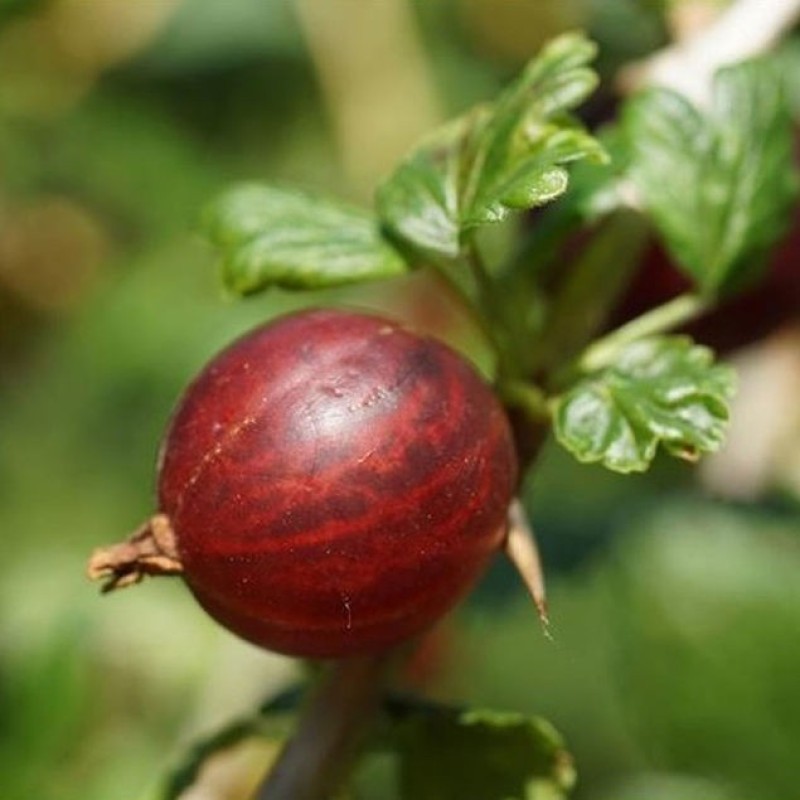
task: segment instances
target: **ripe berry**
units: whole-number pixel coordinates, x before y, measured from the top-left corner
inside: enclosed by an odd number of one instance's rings
[[[728,352],[762,340],[786,324],[800,320],[800,224],[799,216],[791,231],[771,254],[764,274],[758,281],[730,297],[722,299],[714,309],[686,327],[686,331],[699,341],[712,347],[719,352]],[[652,245],[648,250],[637,274],[612,316],[608,327],[616,327],[692,288],[691,282],[679,270],[660,246]]]
[[[316,309],[291,315],[252,331],[215,357],[188,389],[177,410],[162,447],[159,471],[159,506],[168,523],[185,580],[201,605],[226,628],[266,648],[302,656],[334,657],[379,651],[425,630],[467,592],[504,539],[506,514],[516,485],[516,457],[505,413],[491,391],[461,357],[438,341],[418,336],[377,316]]]

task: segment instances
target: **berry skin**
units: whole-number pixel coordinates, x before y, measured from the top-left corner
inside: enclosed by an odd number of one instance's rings
[[[508,507],[516,487],[517,465],[510,431],[502,406],[468,363],[442,343],[416,335],[385,319],[346,311],[314,310],[289,315],[252,331],[215,357],[184,394],[162,446],[159,468],[159,510],[169,519],[184,577],[200,604],[220,623],[238,635],[268,649],[308,657],[337,657],[382,651],[425,630],[468,591],[503,542]]]

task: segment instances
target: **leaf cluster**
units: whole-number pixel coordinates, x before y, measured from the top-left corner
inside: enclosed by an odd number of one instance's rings
[[[793,130],[786,86],[771,58],[731,66],[717,74],[710,107],[702,109],[666,89],[649,89],[623,103],[618,122],[595,137],[574,113],[597,85],[594,44],[576,33],[552,41],[495,100],[478,106],[434,132],[411,151],[378,188],[373,212],[290,189],[251,184],[233,188],[206,209],[204,228],[221,255],[223,280],[229,290],[242,296],[272,288],[306,290],[395,277],[425,264],[448,276],[470,274],[474,284],[463,296],[498,352],[496,389],[507,405],[534,424],[552,426],[557,441],[581,461],[624,473],[645,471],[659,452],[692,461],[717,449],[723,441],[734,384],[732,369],[716,362],[712,351],[672,332],[760,275],[767,254],[786,228],[795,205],[798,182],[792,154]],[[403,798],[519,798],[561,798],[575,777],[559,736],[544,722],[517,715],[400,704],[392,709],[378,749],[395,761]],[[656,309],[612,332],[603,331],[603,316],[624,287],[639,254],[638,244],[654,232],[696,288],[693,293]],[[487,265],[480,252],[479,232],[520,212],[548,206],[505,264]],[[248,736],[266,734],[263,717],[239,724],[200,747],[172,785],[185,786],[211,752]]]
[[[607,156],[600,145],[569,112],[589,97],[597,83],[597,75],[587,66],[596,53],[594,45],[580,36],[570,35],[554,40],[494,102],[478,107],[434,134],[410,155],[378,190],[377,208],[390,232],[427,257],[456,258],[464,251],[465,241],[476,228],[504,220],[512,210],[528,210],[552,201],[566,190],[569,178],[566,165],[584,159],[604,161]]]
[[[485,103],[433,133],[400,164],[394,173],[377,189],[375,213],[355,209],[336,201],[269,186],[246,185],[235,187],[211,204],[204,214],[203,227],[221,254],[225,287],[241,295],[275,286],[290,289],[318,288],[390,277],[421,264],[426,257],[454,259],[463,254],[463,242],[476,228],[501,221],[513,210],[523,210],[547,203],[567,190],[567,164],[583,159],[604,160],[604,149],[569,112],[582,102],[596,86],[597,76],[588,66],[596,51],[593,43],[574,33],[554,40],[493,103]]]
[[[374,212],[286,189],[254,185],[238,186],[211,205],[205,216],[206,231],[221,253],[225,285],[236,294],[248,294],[269,288],[310,289],[391,278],[426,263],[440,269],[462,293],[498,354],[496,385],[501,396],[536,423],[551,422],[558,441],[583,462],[596,462],[620,473],[645,470],[659,450],[690,460],[721,445],[733,385],[730,370],[715,364],[712,353],[685,338],[666,335],[758,276],[767,253],[788,225],[799,185],[793,163],[790,103],[779,70],[788,57],[756,59],[719,71],[709,107],[701,110],[667,89],[648,89],[624,103],[617,122],[596,138],[574,113],[596,87],[595,45],[578,33],[552,40],[496,99],[470,110],[421,141],[377,189]],[[637,261],[642,228],[654,231],[697,289],[688,314],[664,310],[607,338],[605,362],[599,367],[584,358]],[[549,206],[507,264],[488,265],[481,256],[478,234],[511,214]],[[569,255],[576,236],[585,241],[581,254]]]

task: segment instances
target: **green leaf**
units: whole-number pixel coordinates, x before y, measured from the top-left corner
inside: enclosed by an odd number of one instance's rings
[[[503,713],[479,710],[461,711],[435,708],[412,714],[401,722],[399,730],[401,797],[411,800],[557,800],[564,798],[574,782],[575,775],[572,761],[556,731],[546,721],[514,713]]]
[[[293,685],[265,701],[254,715],[238,718],[194,743],[192,747],[184,753],[181,761],[168,777],[163,788],[162,800],[179,800],[186,790],[195,784],[207,762],[224,751],[229,750],[249,739],[258,738],[274,741],[279,745],[288,733],[287,722],[280,716],[296,709],[302,697],[302,687]]]
[[[800,120],[800,39],[796,37],[787,40],[778,50],[775,54],[776,66],[783,78],[788,102],[795,124]]]
[[[595,55],[595,45],[579,34],[568,34],[553,40],[494,103],[480,106],[434,133],[415,150],[377,191],[377,208],[388,229],[407,244],[434,257],[454,258],[460,254],[464,235],[474,228],[503,220],[511,210],[523,210],[547,203],[564,192],[568,182],[567,164],[583,159],[604,160],[605,150],[568,112],[582,102],[596,88],[597,76],[587,65]]]
[[[710,349],[695,344],[687,337],[672,336],[643,339],[623,347],[611,365],[582,380],[557,400],[554,419],[556,438],[581,462],[599,462],[611,470],[624,473],[645,471],[653,459],[660,443],[670,454],[694,461],[700,454],[715,451],[722,442],[729,414],[727,402],[732,395],[734,378],[732,370],[727,366],[715,364]]]
[[[290,289],[315,289],[396,276],[406,271],[409,267],[400,255],[382,235],[374,217],[370,213],[328,200],[281,188],[249,184],[234,188],[222,196],[208,208],[202,222],[206,233],[222,255],[223,276],[226,287],[239,294],[249,294],[274,286]]]
[[[43,4],[42,0],[0,0],[0,21],[5,21],[6,19],[18,14],[30,14],[39,6]]]
[[[667,90],[654,89],[632,99],[624,112],[624,123],[631,152],[631,174],[643,200],[674,259],[705,293],[730,290],[757,274],[761,258],[787,227],[796,196],[797,176],[793,165],[791,116],[782,81],[773,61],[755,60],[722,70],[716,76],[711,108],[703,114],[681,96]]]

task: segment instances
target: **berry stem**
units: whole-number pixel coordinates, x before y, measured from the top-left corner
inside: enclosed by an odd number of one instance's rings
[[[335,662],[312,695],[293,737],[287,744],[256,794],[253,800],[328,800],[348,773],[364,735],[376,716],[394,658],[393,653],[345,659]]]
[[[466,244],[464,250],[466,262],[472,275],[477,291],[476,303],[477,312],[484,321],[488,340],[494,349],[497,360],[496,366],[498,377],[502,379],[510,375],[517,375],[520,371],[513,354],[509,348],[508,321],[506,317],[507,310],[502,297],[498,295],[499,287],[488,268],[473,236]]]
[[[681,295],[670,301],[645,313],[597,340],[585,350],[579,361],[579,369],[583,372],[593,372],[606,366],[612,362],[622,348],[631,343],[645,337],[661,334],[679,327],[695,319],[704,313],[710,306],[709,299],[690,293]]]
[[[595,226],[591,237],[559,282],[548,302],[548,308],[543,328],[529,344],[528,369],[534,374],[557,375],[564,364],[570,362],[602,329],[608,317],[627,289],[644,253],[649,233],[641,217],[627,210],[609,215]]]

